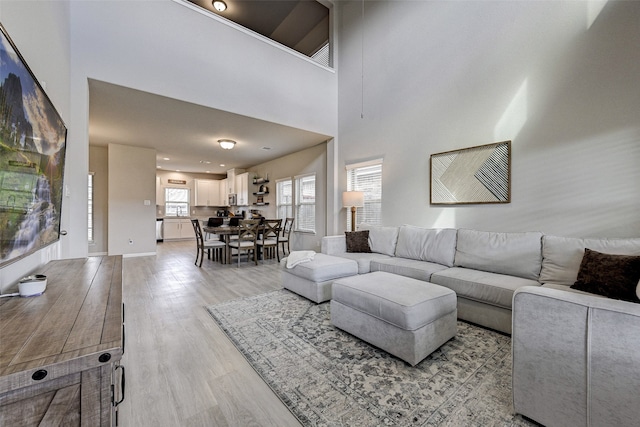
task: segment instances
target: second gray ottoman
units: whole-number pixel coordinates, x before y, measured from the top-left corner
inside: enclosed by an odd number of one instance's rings
[[[457,331],[457,304],[455,292],[447,288],[427,282],[385,272],[375,272],[367,274],[335,280],[332,287],[331,314],[331,324],[411,364],[415,365],[450,339],[454,337]]]
[[[284,267],[282,273],[282,277],[283,287],[317,303],[320,303],[331,299],[332,293],[332,284],[334,280],[339,278],[356,275],[358,274],[358,266],[356,261],[344,258],[318,253],[316,253],[312,261],[305,262],[301,263],[290,269]]]

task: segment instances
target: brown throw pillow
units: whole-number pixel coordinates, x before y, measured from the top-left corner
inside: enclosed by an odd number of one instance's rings
[[[583,257],[577,279],[572,288],[591,293],[602,295],[611,298],[640,303],[640,300],[636,294],[636,288],[640,279],[640,256],[604,254],[587,248]]]
[[[362,230],[364,231],[345,232],[346,240],[346,244],[347,252],[351,252],[370,253],[371,251],[368,240],[369,236],[369,230]]]

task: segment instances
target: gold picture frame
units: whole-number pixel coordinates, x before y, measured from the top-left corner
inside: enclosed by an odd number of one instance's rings
[[[430,205],[487,204],[510,203],[511,195],[511,141],[500,142],[434,154],[430,155]]]

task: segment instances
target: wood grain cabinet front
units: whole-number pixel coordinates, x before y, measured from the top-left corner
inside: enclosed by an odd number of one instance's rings
[[[55,261],[46,265],[41,273],[48,276],[47,291],[39,297],[0,299],[0,418],[0,426],[117,426],[117,406],[124,398],[124,367],[119,364],[124,350],[124,309],[122,303],[122,258],[118,256]]]

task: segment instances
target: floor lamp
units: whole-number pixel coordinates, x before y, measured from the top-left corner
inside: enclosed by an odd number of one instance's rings
[[[356,223],[356,211],[357,207],[364,207],[364,193],[360,191],[347,191],[343,193],[342,197],[343,203],[343,207],[351,207],[351,231],[355,231]]]

